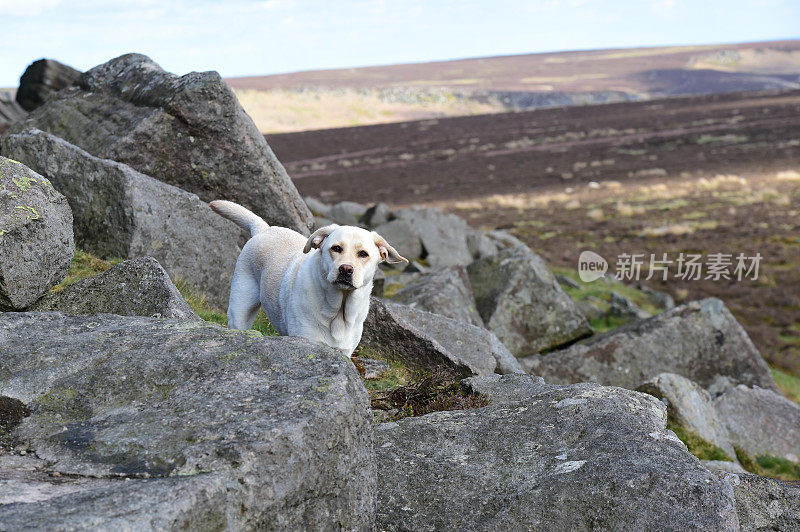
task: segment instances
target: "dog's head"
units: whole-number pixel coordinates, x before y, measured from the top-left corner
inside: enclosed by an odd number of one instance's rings
[[[320,249],[320,263],[326,273],[327,282],[342,290],[352,290],[360,288],[371,281],[380,262],[396,263],[409,261],[403,257],[377,233],[353,226],[341,226],[333,224],[320,228],[309,237],[303,251],[307,253],[313,249]]]

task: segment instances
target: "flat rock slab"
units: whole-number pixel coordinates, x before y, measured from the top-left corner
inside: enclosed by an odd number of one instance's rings
[[[241,230],[234,224],[217,215],[195,195],[147,176],[121,163],[95,157],[83,150],[55,136],[36,129],[30,129],[0,138],[0,148],[49,177],[54,186],[67,197],[73,210],[75,238],[81,248],[105,258],[131,258],[151,256],[157,259],[173,279],[184,279],[194,288],[204,294],[216,306],[223,309],[227,307],[231,279],[239,249],[237,244]]]
[[[488,375],[496,371],[505,373],[524,372],[514,358],[495,336],[483,329],[439,315],[412,308],[407,306],[371,298],[370,310],[364,325],[362,345],[368,349],[381,354],[395,356],[411,367],[420,369],[445,368],[465,377],[475,375]]]
[[[565,386],[545,385],[532,376],[510,375],[469,379],[494,401],[492,405],[474,410],[435,413],[376,426],[376,450],[378,457],[378,530],[736,530],[737,521],[731,485],[703,468],[670,431],[665,430],[666,410],[660,402],[645,394],[588,384]],[[500,389],[496,396],[490,389]]]
[[[180,77],[164,71],[148,57],[138,54],[126,54],[95,67],[80,76],[73,86],[56,93],[27,117],[23,127],[34,127],[54,134],[98,157],[122,162],[143,173],[196,194],[206,202],[218,199],[232,200],[251,209],[273,225],[285,226],[307,234],[312,222],[311,214],[282,166],[251,119],[243,110],[233,92],[216,72],[190,73]]]
[[[515,356],[522,357],[560,346],[590,334],[592,329],[572,298],[565,293],[542,259],[525,246],[513,246],[471,263],[467,269],[479,312],[488,329],[495,333]]]
[[[59,291],[48,294],[32,306],[30,310],[49,311],[59,311],[69,314],[89,315],[94,314],[115,314],[129,316],[141,316],[198,320],[200,319],[182,296],[158,261],[151,257],[143,257],[122,262],[106,271],[74,283]]]
[[[733,445],[739,447],[752,458],[765,455],[781,457],[796,463],[800,462],[800,407],[788,399],[772,391],[756,387],[751,388],[743,385],[739,385],[716,399],[714,404],[721,419],[727,426]]]
[[[430,312],[443,315],[459,321],[480,327],[485,326],[476,308],[476,304],[472,288],[466,270],[463,266],[454,266],[437,270],[420,276],[391,297],[394,301]]]
[[[778,392],[777,387],[765,362],[745,331],[719,299],[709,298],[686,304],[648,319],[628,324],[560,351],[526,358],[521,364],[530,372],[543,377],[549,382],[564,384],[589,381],[632,389],[662,373],[675,373],[696,382],[715,396],[739,384],[756,385]]]
[[[729,458],[736,460],[735,450],[730,440],[727,426],[719,416],[714,405],[714,401],[708,392],[690,380],[675,374],[664,373],[638,387],[637,390],[654,396],[666,404],[670,416],[681,426],[695,433],[703,439],[719,447],[726,452]]]
[[[19,162],[0,156],[0,309],[25,309],[65,277],[73,258],[75,247],[72,225],[73,221],[72,213],[66,198],[54,189],[50,181]]]
[[[7,529],[165,529],[258,529],[370,529],[374,519],[375,467],[368,395],[353,364],[330,349],[298,338],[268,337],[192,321],[101,315],[88,317],[36,312],[0,314],[0,393],[28,403],[32,413],[9,434],[14,446],[47,463],[17,474],[17,489],[41,494],[28,502],[0,505],[0,528]],[[41,489],[42,472],[80,480],[64,494]]]

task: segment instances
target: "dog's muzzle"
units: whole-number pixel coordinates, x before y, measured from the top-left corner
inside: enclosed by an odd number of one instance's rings
[[[342,289],[354,289],[355,287],[353,284],[353,277],[354,269],[352,265],[346,264],[341,264],[338,269],[338,275],[336,279],[333,284]]]

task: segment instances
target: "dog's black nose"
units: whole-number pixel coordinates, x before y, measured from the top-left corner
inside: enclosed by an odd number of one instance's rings
[[[343,264],[339,266],[339,270],[340,274],[345,275],[352,275],[354,271],[354,267],[348,264]]]

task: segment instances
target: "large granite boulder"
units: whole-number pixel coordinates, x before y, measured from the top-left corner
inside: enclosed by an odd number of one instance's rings
[[[781,395],[762,388],[740,385],[715,399],[715,406],[721,419],[727,426],[733,445],[741,449],[752,458],[765,455],[783,458],[796,463],[800,462],[800,407]]]
[[[122,262],[106,271],[88,278],[76,282],[59,291],[50,293],[31,306],[30,310],[49,311],[59,311],[69,314],[85,315],[98,314],[111,314],[200,320],[172,282],[163,267],[153,257],[143,257]]]
[[[663,404],[648,395],[590,384],[551,386],[532,376],[508,375],[468,379],[468,387],[491,396],[491,406],[473,410],[435,413],[377,425],[375,446],[378,460],[378,530],[736,530],[738,526],[731,485],[706,469],[665,426],[667,417]]]
[[[468,272],[476,300],[478,311],[487,327],[502,341],[515,356],[522,357],[565,344],[592,333],[591,327],[573,300],[562,289],[541,258],[525,246],[512,246],[468,265]]]
[[[551,382],[564,384],[589,381],[632,389],[662,373],[676,373],[696,382],[715,396],[739,384],[757,385],[777,392],[777,387],[766,364],[744,330],[719,299],[709,298],[704,300],[692,302],[645,320],[633,322],[560,351],[529,357],[521,362],[525,369]]]
[[[73,218],[67,199],[53,188],[48,180],[17,161],[0,156],[0,309],[25,309],[64,278],[69,268],[75,249],[72,226]]]
[[[395,215],[398,219],[406,221],[421,241],[423,249],[423,256],[431,266],[438,267],[469,264],[472,260],[472,256],[467,246],[467,234],[469,229],[465,221],[456,215],[445,213],[437,209],[429,208],[413,207],[397,211]]]
[[[787,531],[800,530],[800,482],[787,482],[745,473],[733,473],[719,472],[718,475],[733,486],[735,502],[741,530],[746,532]]]
[[[148,530],[153,529],[327,529],[370,530],[374,522],[376,476],[371,415],[367,393],[354,366],[330,348],[298,338],[266,337],[254,332],[233,331],[195,321],[105,315],[81,316],[34,312],[0,314],[0,393],[27,403],[32,413],[5,437],[17,451],[23,450],[37,462],[17,464],[0,461],[5,478],[12,479],[2,492],[7,504],[0,504],[0,529],[98,529]],[[22,499],[8,504],[9,495]]]
[[[79,77],[73,86],[52,95],[47,102],[29,115],[21,127],[41,129],[56,135],[96,156],[124,163],[143,173],[196,194],[206,202],[216,199],[227,199],[244,205],[263,217],[270,224],[288,227],[308,234],[312,221],[311,215],[282,166],[250,118],[243,110],[233,92],[216,72],[190,73],[180,77],[164,71],[148,57],[138,54],[126,54],[93,68]]]
[[[68,198],[74,217],[75,238],[81,248],[104,258],[130,258],[149,256],[156,258],[173,279],[185,279],[192,287],[208,296],[209,300],[220,308],[226,308],[232,275],[239,250],[237,244],[240,231],[235,224],[217,215],[195,195],[142,174],[123,164],[95,157],[62,139],[35,129],[0,137],[0,150],[22,161],[48,177],[56,188]]]
[[[31,111],[42,105],[50,94],[70,86],[83,74],[78,70],[51,59],[39,59],[28,66],[20,79],[20,83],[16,95],[16,100],[25,111]]]
[[[729,458],[735,461],[736,457],[735,449],[731,443],[727,427],[716,412],[713,400],[708,392],[692,381],[676,374],[665,373],[659,375],[638,387],[638,391],[650,394],[664,402],[672,419],[683,428],[696,434],[704,440],[713,444],[725,451]]]
[[[480,327],[485,326],[476,309],[476,304],[469,278],[463,266],[454,266],[447,268],[440,269],[427,274],[422,274],[413,281],[392,295],[392,300],[412,307],[439,314]]]
[[[462,376],[485,375],[493,373],[525,373],[516,360],[492,333],[482,328],[470,325],[444,316],[381,300],[373,297],[370,303],[370,310],[364,324],[361,346],[377,354],[393,356],[401,360],[410,367],[421,369],[443,368]]]

